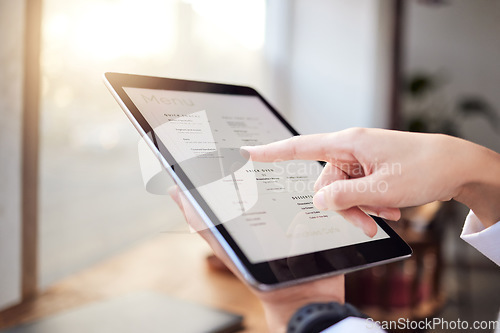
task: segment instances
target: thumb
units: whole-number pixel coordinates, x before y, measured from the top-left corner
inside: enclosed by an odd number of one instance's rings
[[[346,209],[357,206],[381,206],[383,207],[390,206],[385,202],[386,196],[384,195],[387,191],[387,183],[384,181],[380,181],[373,175],[352,179],[338,180],[324,187],[316,193],[313,199],[314,205],[321,210],[332,210],[337,211]]]
[[[167,190],[167,191],[170,196],[179,207],[182,211],[183,209],[183,208],[179,193],[179,187],[176,185],[171,185]]]

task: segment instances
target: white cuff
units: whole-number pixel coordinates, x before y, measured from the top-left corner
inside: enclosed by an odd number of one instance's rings
[[[496,223],[488,228],[486,228],[471,210],[466,218],[462,232],[461,238],[481,252],[487,257],[498,265],[500,266],[500,223]]]
[[[347,317],[336,324],[332,326],[321,332],[322,333],[338,333],[348,332],[371,333],[386,333],[386,331],[381,329],[379,325],[372,319],[367,319],[355,317]]]

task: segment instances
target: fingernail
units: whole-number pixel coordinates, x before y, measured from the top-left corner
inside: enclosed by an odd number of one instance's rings
[[[315,193],[317,192],[323,187],[321,183],[320,185],[320,179],[317,179],[317,180],[314,185],[313,189]]]
[[[173,185],[169,187],[168,187],[167,191],[170,196],[172,196],[176,194],[177,189],[177,185]]]
[[[325,200],[325,195],[324,191],[320,191],[316,193],[313,198],[313,202],[316,208],[322,210],[326,210],[327,208],[327,206]]]
[[[383,212],[378,215],[381,219],[382,218],[388,220],[392,220],[390,216],[385,214],[385,212],[384,214]]]
[[[243,146],[241,147],[240,148],[240,152],[241,156],[248,160],[250,159],[250,150],[253,148],[249,146]]]
[[[363,229],[363,231],[365,234],[366,235],[371,238],[372,238],[376,235],[376,231],[375,233],[370,230],[366,227],[361,228]]]
[[[393,220],[393,216],[388,212],[386,211],[382,211],[377,215],[380,217],[384,219],[391,220]]]
[[[377,228],[375,222],[372,221],[371,223],[366,223],[366,220],[365,223],[361,223],[360,227],[361,227],[366,236],[372,238],[375,236],[377,232]]]

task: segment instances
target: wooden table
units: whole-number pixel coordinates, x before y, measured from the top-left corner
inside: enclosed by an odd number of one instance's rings
[[[156,291],[172,297],[238,313],[244,316],[245,332],[266,332],[267,329],[262,308],[258,300],[243,283],[230,274],[213,270],[208,267],[205,257],[212,252],[202,239],[197,234],[181,234],[163,233],[91,268],[82,271],[59,282],[43,292],[37,297],[0,313],[0,329],[41,318],[94,301],[107,299],[135,291]]]

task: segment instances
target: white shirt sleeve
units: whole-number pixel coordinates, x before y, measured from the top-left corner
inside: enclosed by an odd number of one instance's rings
[[[371,318],[367,319],[355,317],[348,317],[333,325],[320,333],[343,333],[347,332],[366,333],[386,333],[386,331],[381,329],[379,325]]]
[[[488,228],[486,228],[472,211],[470,211],[465,221],[463,229],[460,237],[481,252],[481,253],[500,266],[500,221]]]
[[[488,228],[486,228],[471,210],[466,218],[462,232],[460,237],[474,247],[491,260],[500,266],[500,221]],[[386,332],[375,322],[371,319],[365,319],[353,317],[349,317],[321,332],[325,333],[352,332],[369,333],[375,333]]]

